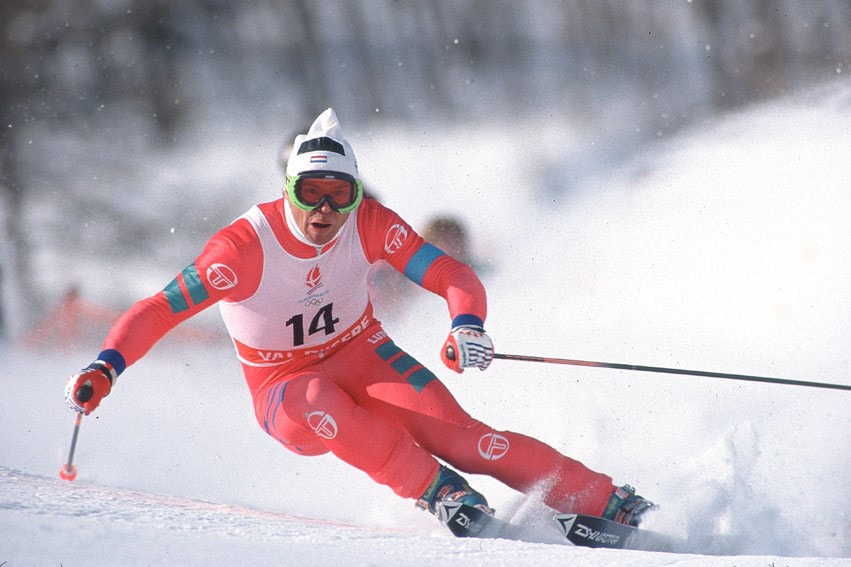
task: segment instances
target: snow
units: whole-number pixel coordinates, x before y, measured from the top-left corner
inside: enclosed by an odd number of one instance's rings
[[[76,482],[72,483],[0,467],[3,494],[0,521],[4,536],[2,552],[10,565],[44,564],[83,565],[356,565],[503,565],[515,567],[532,561],[548,564],[572,564],[616,566],[667,565],[673,560],[670,554],[633,551],[592,550],[557,544],[520,543],[504,540],[459,540],[438,534],[389,526],[357,525],[180,498]],[[740,566],[772,564],[773,557],[708,558],[696,555],[676,555],[677,565],[718,565],[728,561]],[[795,565],[847,565],[844,559],[795,558]]]
[[[590,566],[851,565],[851,397],[847,392],[612,370],[498,361],[487,371],[456,375],[441,369],[437,351],[446,331],[445,305],[421,293],[385,321],[395,341],[440,374],[469,412],[494,426],[533,435],[659,502],[663,508],[647,520],[650,528],[690,538],[694,555],[581,549],[564,545],[455,540],[433,519],[330,456],[306,458],[288,454],[258,428],[231,347],[224,343],[191,350],[167,338],[121,377],[115,391],[95,414],[83,419],[76,458],[80,477],[70,484],[56,477],[71,438],[73,414],[65,408],[61,390],[68,374],[89,362],[93,352],[37,352],[5,347],[2,370],[6,387],[0,421],[0,565],[436,565],[580,564]],[[524,122],[511,128],[464,125],[435,137],[430,131],[378,130],[351,134],[363,170],[384,201],[420,228],[431,213],[451,211],[468,223],[490,297],[488,329],[501,352],[707,370],[849,384],[851,241],[851,87],[842,88],[756,107],[701,126],[650,147],[623,165],[591,173],[539,168],[542,150],[518,141],[518,133],[539,132],[539,144],[579,147],[592,141]],[[547,525],[536,503],[485,477],[470,478],[505,518]],[[545,177],[571,189],[560,195],[540,186]],[[471,138],[481,145],[464,151]]]

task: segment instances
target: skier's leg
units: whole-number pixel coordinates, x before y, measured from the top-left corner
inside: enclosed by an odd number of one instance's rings
[[[298,424],[289,422],[281,416],[283,396],[286,391],[287,382],[281,381],[270,385],[257,393],[254,402],[256,418],[264,431],[292,452],[306,456],[316,456],[330,452],[321,439],[313,430],[302,428]]]
[[[440,417],[436,418],[409,410],[397,410],[393,411],[419,444],[441,459],[465,472],[490,475],[511,487],[524,493],[541,489],[545,503],[557,510],[593,514],[602,513],[615,487],[609,476],[593,471],[580,462],[563,455],[550,446],[529,436],[509,431],[498,431],[470,417],[466,421],[461,417],[466,415],[442,383],[434,381],[421,392],[429,407],[441,407]],[[454,407],[458,413],[456,417],[448,417]]]
[[[362,360],[357,368],[369,368],[369,375],[356,377],[361,388],[351,389],[359,404],[370,411],[404,427],[417,443],[433,454],[465,472],[490,475],[522,493],[541,488],[546,503],[557,510],[594,514],[602,513],[615,488],[610,477],[590,470],[581,463],[563,455],[551,447],[531,437],[508,431],[498,431],[472,418],[457,402],[450,392],[434,375],[389,340],[378,345],[359,344],[360,351],[356,358]]]
[[[423,494],[437,474],[439,465],[432,455],[416,444],[406,432],[357,405],[352,398],[323,373],[308,371],[296,375],[283,383],[276,384],[264,390],[265,398],[262,403],[255,399],[255,404],[258,408],[258,419],[267,432],[287,447],[302,454],[317,454],[330,451],[345,462],[365,472],[377,482],[387,485],[398,495],[407,498],[418,498]]]
[[[593,514],[601,514],[615,488],[609,476],[593,471],[580,462],[563,455],[550,446],[532,437],[511,431],[498,431],[475,419],[463,427],[450,421],[428,422],[425,428],[419,427],[412,435],[424,448],[433,449],[432,453],[464,471],[475,474],[487,474],[517,490],[526,493],[536,490],[540,491],[546,504],[558,511]],[[452,439],[452,443],[446,443],[446,439]]]

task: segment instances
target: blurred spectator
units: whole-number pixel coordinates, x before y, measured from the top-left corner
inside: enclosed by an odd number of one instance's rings
[[[26,348],[37,348],[48,346],[67,349],[79,345],[89,345],[99,340],[104,332],[116,321],[121,312],[84,299],[76,286],[72,286],[65,294],[58,304],[43,317],[40,321],[23,336],[19,344]]]
[[[415,292],[415,284],[387,264],[379,263],[372,267],[369,284],[370,294],[376,315],[380,320],[399,316],[409,304],[408,300]],[[443,214],[431,218],[420,233],[427,241],[449,255],[477,269],[470,250],[468,232],[461,221],[454,216]]]
[[[92,344],[97,344],[121,314],[121,311],[84,298],[76,286],[71,286],[57,305],[21,338],[19,346],[30,349],[41,349],[47,347],[66,350],[77,347],[90,348]],[[185,324],[172,330],[168,339],[195,344],[213,342],[222,338],[222,334],[196,326]]]
[[[472,266],[474,262],[471,256],[467,231],[460,221],[455,217],[447,215],[439,215],[430,220],[421,234],[427,241],[453,257]]]

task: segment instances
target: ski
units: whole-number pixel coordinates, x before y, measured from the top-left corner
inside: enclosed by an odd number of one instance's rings
[[[497,538],[510,527],[510,524],[477,508],[462,503],[446,501],[439,503],[440,519],[456,537],[493,538]]]
[[[439,504],[440,519],[456,537],[467,538],[496,538],[533,543],[563,544],[587,547],[669,552],[685,552],[684,542],[676,538],[655,532],[618,523],[598,517],[578,514],[557,514],[553,517],[560,530],[562,537],[543,526],[529,527],[517,525],[489,514],[477,508],[465,504],[447,501]]]
[[[575,545],[596,548],[630,549],[635,550],[670,552],[681,552],[684,548],[684,542],[675,538],[651,531],[618,523],[598,517],[578,514],[555,514],[554,519],[568,541]]]
[[[477,508],[462,503],[446,501],[439,504],[440,519],[456,537],[467,538],[483,538],[488,539],[495,538],[506,539],[531,543],[568,543],[561,540],[555,540],[551,538],[543,537],[535,530],[516,525],[491,515]]]

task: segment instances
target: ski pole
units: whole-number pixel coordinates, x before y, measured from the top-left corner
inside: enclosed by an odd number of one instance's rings
[[[77,475],[76,467],[72,464],[77,440],[83,414],[82,412],[77,412],[70,450],[67,461],[58,472],[61,479],[69,481],[73,481]]]
[[[690,370],[616,363],[600,362],[557,358],[495,353],[493,358],[497,359],[545,363],[626,370],[675,374],[727,379],[771,383],[851,391],[851,385],[836,384],[745,375],[695,370]]]
[[[83,413],[77,412],[72,440],[70,448],[68,460],[61,468],[59,474],[61,479],[69,481],[73,481],[77,477],[77,472],[76,468],[73,464],[73,459]],[[83,385],[77,393],[78,399],[84,403],[90,399],[93,393],[91,385]]]

